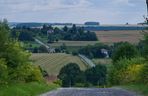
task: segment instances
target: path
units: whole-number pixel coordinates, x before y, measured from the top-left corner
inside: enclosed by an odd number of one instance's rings
[[[138,95],[137,94],[123,89],[111,88],[61,88],[55,91],[52,91],[48,93],[41,95],[39,96],[140,96]]]

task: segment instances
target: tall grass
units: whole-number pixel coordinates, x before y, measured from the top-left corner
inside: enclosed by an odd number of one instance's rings
[[[5,86],[0,86],[0,96],[36,96],[43,93],[57,88],[58,86],[54,84],[49,84],[41,83],[33,82],[31,83],[16,84],[12,84]]]

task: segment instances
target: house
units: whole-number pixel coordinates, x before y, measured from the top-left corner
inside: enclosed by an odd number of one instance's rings
[[[101,49],[101,53],[105,55],[105,58],[109,58],[109,54],[107,49]]]

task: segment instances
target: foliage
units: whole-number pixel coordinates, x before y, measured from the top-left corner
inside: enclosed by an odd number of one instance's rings
[[[93,32],[88,31],[84,31],[84,28],[80,27],[78,27],[75,25],[74,25],[70,28],[69,28],[66,26],[62,29],[57,28],[57,27],[53,29],[53,28],[50,28],[54,30],[53,31],[53,33],[49,33],[49,38],[48,36],[49,42],[57,40],[62,40],[77,41],[97,41],[97,37],[95,33]]]
[[[6,37],[1,39],[0,44],[2,44],[2,46],[0,46],[0,58],[4,58],[2,59],[0,59],[1,61],[1,65],[0,67],[2,68],[1,73],[1,75],[5,74],[8,74],[7,78],[8,79],[4,81],[7,82],[30,82],[36,80],[36,81],[40,81],[42,77],[40,74],[40,71],[30,63],[29,59],[30,55],[30,53],[29,53],[23,49],[21,45],[18,41],[11,38],[10,37],[9,30],[6,25],[5,23],[0,23],[0,37],[4,37],[2,36]],[[32,75],[33,74],[35,76],[33,80],[27,81],[27,79],[28,79],[30,75]],[[5,75],[4,76],[2,79],[5,79]]]
[[[37,31],[35,29],[33,31],[33,29],[28,28],[24,27],[22,28],[14,28],[11,30],[11,34],[12,38],[19,39],[17,40],[24,41],[34,41],[34,38],[33,37],[35,33],[34,34],[34,31],[35,30],[35,32]]]
[[[85,71],[86,77],[86,81],[91,84],[94,85],[100,85],[101,86],[106,84],[106,79],[107,75],[106,77],[107,71],[107,70],[106,66],[102,65],[98,64],[100,65],[98,65],[95,67],[89,69]]]
[[[142,94],[142,96],[148,96],[148,85],[147,84],[139,83],[141,84],[138,83],[136,84],[130,84],[119,86],[119,87],[129,90],[134,91],[134,92]]]
[[[127,58],[120,60],[113,65],[112,68],[109,73],[109,77],[107,78],[109,78],[109,82],[114,85],[123,84],[131,83],[142,82],[140,81],[141,75],[141,71],[144,67],[145,61],[145,59],[141,58],[139,58],[125,59]]]
[[[142,35],[144,35],[144,39],[139,42],[138,46],[140,50],[142,56],[148,59],[148,33],[146,32]]]
[[[118,46],[116,48],[113,53],[112,59],[114,63],[115,62],[116,62],[121,59],[125,58],[130,59],[135,57],[138,56],[138,51],[135,46],[130,44],[131,43],[124,42],[126,43],[122,43]]]
[[[62,86],[65,87],[69,87],[73,86],[78,87],[88,87],[92,85],[94,86],[98,85],[101,86],[106,84],[107,73],[107,69],[106,66],[100,65],[98,65],[95,67],[88,69],[84,72],[82,72],[78,66],[79,65],[73,64],[68,64],[68,65],[62,68],[58,76],[59,79],[62,80]]]
[[[80,49],[79,52],[79,53],[84,55],[90,58],[105,58],[106,56],[107,55],[103,53],[102,54],[101,49],[106,49],[108,51],[108,55],[110,55],[111,48],[108,46],[101,43],[100,43],[93,45],[89,45]]]
[[[8,77],[8,69],[6,64],[7,64],[5,60],[4,59],[0,59],[0,84],[8,83],[6,81]]]
[[[141,80],[139,80],[143,83],[147,84],[148,86],[148,63],[144,65],[142,69],[140,74]]]
[[[78,65],[74,63],[71,63],[67,65],[62,68],[58,76],[59,79],[62,80],[62,85],[63,87],[67,87],[74,86],[76,83],[76,79],[77,75],[79,75],[81,71],[80,70],[79,66]]]

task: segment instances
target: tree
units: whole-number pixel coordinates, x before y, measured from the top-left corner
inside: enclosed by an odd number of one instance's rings
[[[144,39],[140,41],[138,46],[141,52],[142,56],[143,56],[148,59],[148,33],[145,32],[143,35],[144,35]]]
[[[139,55],[138,52],[138,51],[135,46],[129,43],[125,42],[126,43],[122,43],[118,46],[117,47],[114,51],[112,57],[113,62],[117,62],[119,60],[125,58],[130,59],[135,57]]]
[[[63,30],[64,32],[68,32],[68,27],[66,26],[64,26]]]
[[[29,77],[29,76],[33,74],[37,76],[37,75],[40,77],[34,77],[33,80],[38,80],[36,81],[40,80],[37,78],[41,78],[43,77],[39,74],[40,72],[38,68],[34,67],[34,65],[32,65],[29,59],[30,55],[30,53],[29,53],[22,48],[21,44],[17,41],[11,38],[10,37],[10,32],[6,25],[4,24],[6,23],[0,23],[0,37],[2,37],[0,41],[0,44],[2,44],[0,47],[0,63],[1,61],[0,68],[4,69],[0,72],[1,74],[5,73],[8,69],[8,76],[7,80],[4,81],[6,82],[11,81],[11,82],[15,81],[14,82],[20,81],[22,82],[26,82],[26,81]],[[37,73],[34,73],[35,72]]]
[[[102,65],[98,64],[100,65],[98,65],[95,67],[89,69],[85,71],[86,79],[87,82],[92,84],[93,85],[100,85],[101,86],[106,84],[107,75],[106,77],[107,73],[107,70],[106,66]]]
[[[20,32],[20,34],[18,38],[20,41],[34,41],[32,34],[26,31],[27,32]]]
[[[71,63],[63,67],[60,71],[60,72],[58,76],[59,79],[62,80],[62,86],[65,87],[70,87],[75,85],[76,83],[76,79],[77,81],[76,77],[81,73],[80,69],[78,65],[74,63]]]

